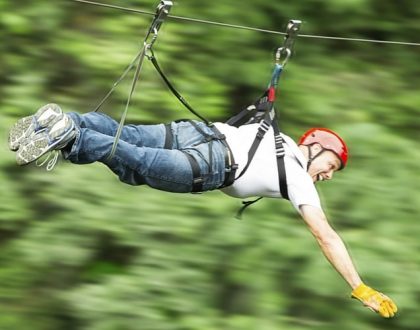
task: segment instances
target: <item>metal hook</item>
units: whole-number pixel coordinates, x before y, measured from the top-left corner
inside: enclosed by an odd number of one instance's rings
[[[155,15],[154,21],[151,26],[150,30],[157,34],[158,30],[159,30],[161,25],[168,15],[170,10],[173,5],[172,1],[162,0],[161,1],[157,8]]]
[[[299,20],[290,20],[287,26],[286,36],[284,42],[283,47],[288,48],[292,51],[293,47],[295,40],[298,35],[300,28],[302,22]]]
[[[288,48],[281,47],[277,50],[276,55],[276,64],[281,64],[281,65],[283,68],[286,64],[288,60],[291,57],[292,51]],[[285,53],[285,58],[283,59],[281,63],[280,62],[283,53],[284,55]]]
[[[152,22],[148,32],[146,38],[145,37],[146,42],[150,35],[153,34],[152,40],[148,43],[149,48],[151,48],[154,42],[156,41],[159,30],[164,21],[167,17],[173,4],[172,1],[162,0],[161,0],[158,6],[157,7],[153,22]]]
[[[299,20],[290,20],[287,26],[286,35],[283,44],[283,46],[279,48],[278,49],[276,53],[276,63],[279,64],[281,59],[282,55],[285,54],[285,58],[282,62],[282,67],[286,64],[292,53],[295,40],[298,35],[300,28],[302,22]]]

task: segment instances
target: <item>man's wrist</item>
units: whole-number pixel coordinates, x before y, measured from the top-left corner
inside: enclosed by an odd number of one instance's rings
[[[355,291],[363,287],[363,286],[367,286],[360,280],[355,282],[354,282],[350,284],[351,287],[353,291]]]
[[[369,289],[369,287],[363,283],[361,282],[360,284],[354,287],[353,286],[352,295],[354,297],[359,297]]]

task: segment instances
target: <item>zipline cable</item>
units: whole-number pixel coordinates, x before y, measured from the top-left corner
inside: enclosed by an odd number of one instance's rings
[[[237,29],[247,30],[266,33],[273,34],[282,35],[286,33],[277,31],[245,26],[212,21],[193,18],[181,16],[169,15],[168,14],[168,18],[198,23]],[[416,46],[420,46],[420,43],[408,42],[397,41],[381,40],[358,38],[353,38],[330,36],[317,35],[299,34],[299,37],[319,39],[324,39],[344,41],[364,42],[368,43],[391,44],[397,45]],[[81,3],[110,8],[134,13],[138,14],[149,15],[153,16],[154,13],[146,11],[131,8],[91,1],[85,0],[71,0],[73,1]]]

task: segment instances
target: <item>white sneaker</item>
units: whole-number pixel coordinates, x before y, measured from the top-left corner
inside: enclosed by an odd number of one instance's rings
[[[75,138],[76,134],[76,129],[73,120],[67,115],[63,114],[63,117],[53,125],[41,130],[39,130],[27,138],[22,140],[19,148],[16,154],[16,160],[18,165],[24,165],[35,161],[50,151],[57,150],[64,148],[69,142]]]
[[[65,116],[64,115],[60,107],[56,104],[47,104],[42,107],[33,115],[22,118],[15,123],[12,127],[9,132],[8,142],[10,150],[14,151],[18,150],[22,141],[28,138],[35,133],[39,131],[47,128],[52,126]]]

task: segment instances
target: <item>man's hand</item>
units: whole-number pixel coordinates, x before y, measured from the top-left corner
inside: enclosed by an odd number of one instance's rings
[[[388,318],[393,317],[397,311],[397,307],[391,299],[385,295],[369,287],[362,283],[357,288],[352,291],[352,298],[355,298],[361,301],[365,306],[378,313],[383,317]]]

